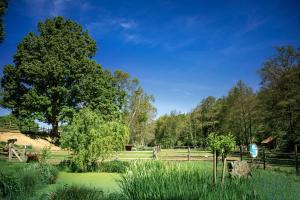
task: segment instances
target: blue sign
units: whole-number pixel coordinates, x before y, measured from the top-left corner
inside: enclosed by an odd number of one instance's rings
[[[257,157],[258,153],[258,148],[256,144],[250,144],[249,153],[250,151],[250,157],[254,158]]]

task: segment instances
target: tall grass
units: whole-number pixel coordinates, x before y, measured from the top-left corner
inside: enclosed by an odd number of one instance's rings
[[[158,199],[162,200],[167,199],[187,199],[191,200],[196,199],[220,199],[224,200],[257,199],[300,199],[300,191],[296,190],[300,188],[300,184],[292,180],[291,177],[284,179],[285,175],[277,173],[277,178],[272,178],[274,172],[260,172],[254,173],[254,178],[246,179],[227,179],[224,185],[218,184],[213,186],[210,168],[207,164],[193,163],[166,163],[154,161],[149,161],[147,162],[137,162],[132,164],[126,174],[123,175],[120,182],[120,187],[123,194],[129,199],[136,199],[145,200],[151,199],[155,200]],[[284,186],[282,191],[281,186],[287,184],[289,186]],[[269,194],[264,194],[266,190]],[[275,183],[270,183],[270,180]]]
[[[105,198],[104,195],[103,191],[98,189],[81,186],[71,185],[72,186],[65,185],[64,186],[57,188],[56,191],[49,194],[47,199],[50,200],[102,200]]]
[[[37,189],[45,185],[50,183],[54,183],[58,174],[58,172],[56,168],[50,165],[30,164],[21,163],[17,163],[1,162],[0,165],[0,198],[7,199],[23,199],[29,196],[33,196]]]

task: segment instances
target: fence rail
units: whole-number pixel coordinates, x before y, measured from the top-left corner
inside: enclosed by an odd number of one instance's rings
[[[120,152],[111,158],[111,160],[122,160],[126,161],[135,160],[145,160],[156,159],[170,161],[213,161],[213,154],[208,151],[203,151],[189,148],[187,149],[173,150],[175,149],[164,149],[158,150],[154,148],[153,151],[124,151]],[[294,152],[289,153],[281,152],[273,152],[263,148],[259,148],[259,152],[258,157],[254,158],[250,158],[250,153],[247,151],[240,152],[238,151],[232,153],[228,158],[228,160],[244,160],[251,163],[257,164],[261,166],[265,169],[270,166],[276,166],[291,167],[295,168],[297,174],[299,175],[299,145],[295,145]],[[49,160],[53,163],[57,164],[63,160],[70,159],[74,156],[71,151],[65,151],[61,150],[59,151],[51,151],[51,156]],[[0,145],[0,158],[8,158],[10,153],[3,151],[4,147]],[[18,152],[23,155],[24,149],[18,147]]]

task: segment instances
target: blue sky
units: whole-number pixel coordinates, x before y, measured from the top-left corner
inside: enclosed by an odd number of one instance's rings
[[[71,0],[11,0],[5,19],[6,40],[0,46],[0,59],[1,75],[3,66],[12,62],[12,57],[16,50],[16,46],[29,31],[36,31],[38,22],[50,17],[61,15],[76,21],[84,27],[97,42],[98,52],[94,59],[104,67],[112,70],[121,69],[140,79],[142,85],[147,93],[154,95],[159,116],[173,110],[188,112],[193,108],[204,98],[210,95],[217,97],[225,96],[228,91],[240,78],[256,90],[259,88],[259,78],[257,71],[265,60],[274,54],[274,47],[288,44],[300,47],[300,1],[277,0],[241,1],[207,1],[193,0],[171,1],[158,0],[144,1],[140,0],[132,1],[128,0],[124,1],[102,0],[97,1]],[[8,110],[0,109],[0,115],[6,114]]]

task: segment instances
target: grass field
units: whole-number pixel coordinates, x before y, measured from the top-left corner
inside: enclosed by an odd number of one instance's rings
[[[218,173],[218,182],[216,186],[212,182],[211,163],[207,162],[157,162],[153,161],[151,162],[141,162],[137,163],[131,167],[126,175],[122,176],[121,185],[121,191],[126,195],[128,199],[155,199],[159,200],[166,199],[209,199],[213,200],[218,199],[226,200],[253,199],[266,199],[275,200],[288,199],[295,200],[300,199],[300,177],[291,174],[268,170],[263,170],[259,169],[252,172],[252,177],[239,179],[234,179],[226,178],[223,186],[220,182],[220,173]]]
[[[110,192],[119,191],[119,187],[117,183],[117,182],[120,178],[120,174],[114,173],[78,173],[60,172],[56,184],[73,184],[86,186],[100,188],[107,192]]]
[[[103,190],[105,194],[120,193],[126,196],[128,200],[133,199],[182,199],[186,198],[191,199],[259,199],[282,200],[280,199],[295,200],[300,199],[300,176],[296,176],[284,169],[268,170],[257,169],[252,172],[253,176],[247,179],[236,180],[232,180],[227,177],[224,185],[220,185],[221,163],[219,161],[218,170],[218,183],[215,187],[212,183],[212,165],[210,161],[181,162],[175,161],[133,161],[126,174],[90,172],[88,173],[72,173],[64,171],[60,171],[55,184],[47,185],[38,189],[34,196],[30,200],[42,199],[64,185],[71,185],[83,186],[89,188],[94,188]],[[23,169],[24,163],[7,163],[3,162],[1,168],[6,171]]]
[[[54,191],[58,188],[63,186],[64,185],[72,185],[83,186],[91,188],[101,189],[102,190],[106,193],[119,192],[120,190],[118,183],[118,181],[120,178],[120,174],[114,173],[78,173],[60,172],[57,179],[56,183],[40,189],[33,198],[28,200],[32,200],[41,199],[43,195],[48,194]]]

